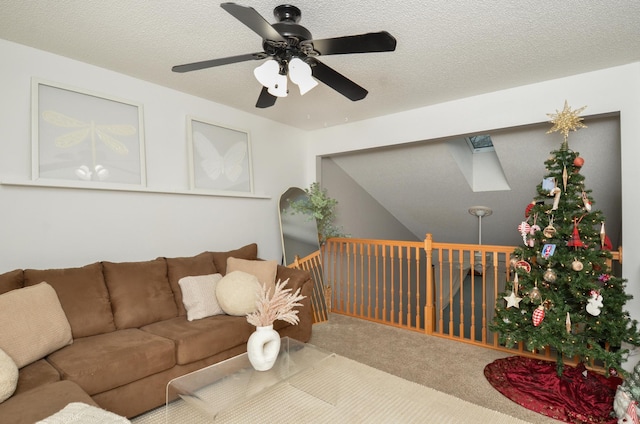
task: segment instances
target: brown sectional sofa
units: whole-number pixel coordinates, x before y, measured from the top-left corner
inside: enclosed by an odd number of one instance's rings
[[[56,412],[72,401],[89,403],[129,418],[164,404],[166,383],[173,378],[245,352],[247,339],[254,329],[242,316],[217,315],[188,322],[178,282],[182,277],[218,273],[225,274],[227,257],[257,260],[257,244],[252,244],[229,252],[204,252],[193,257],[173,258],[158,258],[152,261],[120,263],[100,262],[77,268],[42,270],[16,270],[0,275],[0,294],[45,281],[54,288],[71,328],[73,342],[39,360],[20,368],[18,384],[15,394],[0,405],[0,422],[15,423],[32,423]],[[306,296],[299,313],[300,324],[293,326],[277,320],[273,327],[282,334],[306,342],[311,337],[312,317],[310,302],[313,283],[308,272],[278,266],[276,279],[289,279],[288,286]]]

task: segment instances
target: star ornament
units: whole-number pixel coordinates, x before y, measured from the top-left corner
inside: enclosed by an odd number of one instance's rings
[[[564,108],[561,112],[557,110],[555,114],[546,114],[552,119],[549,121],[555,125],[546,133],[550,133],[558,131],[563,135],[565,144],[567,141],[568,135],[570,131],[575,131],[581,128],[587,128],[582,122],[583,118],[578,115],[585,110],[587,106],[572,111],[565,99]]]
[[[514,307],[519,308],[519,302],[523,299],[517,296],[513,290],[509,296],[505,296],[504,299],[506,300],[507,304],[506,308]]]

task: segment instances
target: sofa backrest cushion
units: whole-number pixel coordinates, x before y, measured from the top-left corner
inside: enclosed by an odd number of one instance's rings
[[[167,274],[167,266],[164,257],[149,261],[113,263],[114,262],[102,262],[105,279],[110,295],[115,324],[118,329],[135,328],[177,316],[177,308]]]
[[[19,289],[0,295],[0,322],[4,323],[0,328],[0,346],[13,360],[19,369],[73,342],[71,328],[55,291],[49,284],[44,282],[39,284]]]
[[[187,315],[183,301],[182,292],[179,283],[179,279],[189,276],[211,275],[217,273],[213,260],[213,252],[204,252],[195,256],[189,257],[166,258],[167,268],[169,281],[174,294],[179,316]]]
[[[213,258],[214,262],[217,272],[223,275],[227,274],[227,260],[229,257],[233,257],[241,259],[252,260],[256,260],[257,258],[258,248],[256,243],[253,243],[242,247],[238,249],[225,252],[213,252]]]
[[[2,294],[15,289],[23,287],[24,283],[23,270],[19,269],[1,274],[0,275],[0,294]]]
[[[99,262],[78,268],[72,268],[41,270],[24,269],[25,286],[31,286],[45,281],[54,288],[71,326],[74,338],[83,337],[115,331],[115,326],[107,289],[102,272],[102,266]]]

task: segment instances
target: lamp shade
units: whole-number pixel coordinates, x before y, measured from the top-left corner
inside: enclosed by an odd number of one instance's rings
[[[272,86],[268,87],[268,93],[274,96],[281,97],[286,97],[288,92],[287,87],[287,79],[286,75],[277,74]]]
[[[289,76],[290,80],[299,86],[301,96],[303,95],[313,88],[318,85],[318,82],[312,78],[312,74],[310,66],[302,60],[298,58],[293,58],[288,65]]]
[[[260,84],[268,88],[272,87],[275,84],[277,76],[279,75],[279,64],[274,60],[268,60],[261,65],[254,69],[254,75]]]

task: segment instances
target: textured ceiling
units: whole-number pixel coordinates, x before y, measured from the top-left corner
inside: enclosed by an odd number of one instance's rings
[[[261,62],[247,62],[183,74],[170,72],[173,65],[260,51],[262,47],[259,37],[213,2],[202,0],[179,1],[173,0],[107,0],[103,1],[63,0],[48,2],[29,0],[0,0],[0,37],[9,40],[143,79],[303,129],[315,129],[378,116],[483,93],[633,62],[640,60],[640,2],[636,0],[600,1],[497,0],[489,2],[410,0],[400,2],[324,1],[299,0],[294,4],[302,10],[301,22],[317,39],[387,30],[398,40],[396,52],[321,57],[322,61],[370,91],[363,101],[352,102],[322,84],[303,97],[294,91],[271,108],[262,110],[254,107],[260,88],[251,71]],[[268,22],[274,22],[272,11],[279,1],[256,0],[240,3],[255,8]]]

